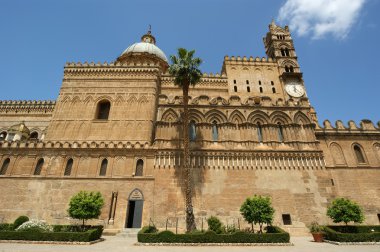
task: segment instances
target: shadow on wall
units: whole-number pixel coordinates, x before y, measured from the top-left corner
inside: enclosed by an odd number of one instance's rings
[[[192,179],[191,183],[192,185],[192,196],[195,197],[197,193],[201,193],[201,188],[204,184],[205,178],[205,171],[204,167],[206,166],[205,160],[198,151],[203,148],[203,135],[199,129],[196,133],[195,141],[190,141],[189,147],[190,147],[190,163]],[[171,141],[177,150],[174,154],[175,154],[175,159],[181,161],[177,163],[175,171],[175,176],[177,180],[177,184],[181,189],[182,194],[185,198],[185,172],[184,168],[183,139],[183,126],[181,121],[178,121],[176,127],[177,135],[180,138],[172,138]]]

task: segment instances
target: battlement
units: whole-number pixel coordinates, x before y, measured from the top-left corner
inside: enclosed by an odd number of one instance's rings
[[[318,124],[316,130],[320,132],[343,133],[380,133],[380,120],[376,125],[370,120],[365,119],[361,120],[359,124],[359,128],[353,120],[348,121],[347,126],[340,120],[336,121],[335,123],[335,127],[333,126],[329,120],[325,120],[322,127]]]
[[[34,113],[49,113],[53,112],[56,102],[57,101],[49,100],[0,100],[0,114],[4,113],[8,114],[9,113],[15,113],[20,114],[27,113],[25,114]]]
[[[239,62],[256,63],[260,62],[263,63],[275,63],[276,61],[276,59],[264,57],[255,57],[255,58],[251,56],[248,58],[245,56],[242,57],[238,56],[225,56],[224,58],[224,62],[231,62],[231,63],[235,62]]]

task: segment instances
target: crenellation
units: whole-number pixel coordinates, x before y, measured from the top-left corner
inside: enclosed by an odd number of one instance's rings
[[[360,127],[357,126],[355,122],[351,120],[349,121],[348,122],[348,126],[346,127],[341,120],[337,120],[335,123],[335,127],[332,126],[329,120],[325,120],[323,123],[323,127],[319,126],[320,130],[327,132],[331,131],[335,132],[348,133],[357,133],[359,132],[364,134],[369,133],[376,133],[378,130],[380,133],[380,127],[376,127],[374,123],[370,120],[364,119],[359,123]],[[379,125],[380,121],[376,124]]]

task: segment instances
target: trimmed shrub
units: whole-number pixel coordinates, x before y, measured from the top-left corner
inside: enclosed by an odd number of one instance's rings
[[[91,226],[87,231],[83,232],[45,232],[23,231],[0,231],[0,240],[21,240],[42,241],[72,241],[87,242],[99,239],[101,237],[103,230],[103,226]],[[53,229],[57,230],[59,225],[55,225]],[[71,226],[74,229],[79,227]],[[64,227],[70,227],[69,225]],[[88,227],[90,226],[85,226]]]
[[[328,240],[342,242],[380,242],[380,226],[326,226],[324,229],[325,235],[325,239]]]
[[[204,233],[190,234],[192,233],[180,234],[175,234],[170,231],[165,231],[157,233],[138,233],[138,241],[144,243],[288,243],[290,239],[289,234],[277,227],[273,227],[272,231],[276,233],[257,234],[253,234],[240,231],[236,232],[232,234],[217,234],[213,231],[208,231]]]
[[[9,231],[14,230],[14,224],[2,223],[0,225],[0,231]]]
[[[30,220],[29,219],[27,216],[20,216],[14,221],[13,226],[13,228],[16,229],[21,225],[26,222]]]
[[[213,216],[211,216],[211,217],[207,219],[208,225],[208,230],[214,231],[215,233],[220,234],[223,232],[223,226],[221,222],[217,217]]]
[[[158,229],[154,226],[145,226],[138,232],[141,233],[154,233],[158,232]]]

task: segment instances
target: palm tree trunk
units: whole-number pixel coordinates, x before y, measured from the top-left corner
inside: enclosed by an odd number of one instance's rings
[[[184,109],[183,118],[183,137],[184,159],[185,181],[185,192],[186,214],[186,229],[188,233],[196,229],[195,220],[193,211],[192,200],[192,175],[190,167],[190,161],[189,163],[190,158],[189,143],[189,122],[188,99],[189,83],[184,83],[183,88],[183,105]]]

